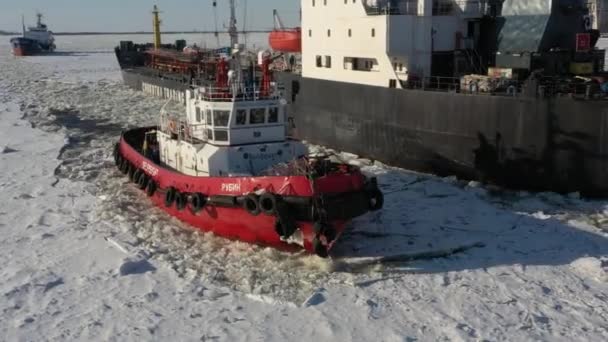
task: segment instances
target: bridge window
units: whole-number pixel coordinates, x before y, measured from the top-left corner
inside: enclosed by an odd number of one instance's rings
[[[329,28],[327,31],[327,36],[330,37],[331,37],[331,31]]]
[[[372,28],[371,31],[371,36],[374,37],[375,37],[375,28]]]
[[[312,5],[314,8],[315,4],[315,0],[312,0]]]
[[[311,37],[312,37],[312,31],[310,28],[308,31],[308,36]]]
[[[316,58],[316,66],[318,67],[322,67],[322,56],[317,55]]]
[[[238,109],[236,115],[236,125],[245,125],[247,122],[247,110],[245,109]]]
[[[210,129],[206,129],[204,132],[204,136],[203,134],[204,139],[209,140],[213,140],[213,131]]]
[[[268,123],[277,123],[278,121],[278,114],[279,110],[278,107],[271,107],[269,108]]]
[[[331,68],[331,56],[325,56],[325,67],[327,68]]]
[[[327,6],[327,0],[324,0],[324,5]]]
[[[228,131],[226,130],[216,130],[214,131],[215,137],[214,141],[228,141]]]
[[[265,112],[266,112],[265,108],[252,108],[250,112],[250,119],[249,123],[252,124],[261,124],[265,123]]]
[[[348,37],[352,37],[352,30],[350,29],[348,29]]]
[[[213,112],[213,114],[214,126],[227,127],[229,122],[230,115],[230,111],[221,110],[217,110]]]

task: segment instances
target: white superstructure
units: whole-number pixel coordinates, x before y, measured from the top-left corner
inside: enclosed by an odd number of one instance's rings
[[[302,0],[302,42],[303,46],[302,73],[304,77],[363,84],[385,87],[401,88],[403,82],[409,79],[421,79],[431,76],[431,60],[434,52],[474,49],[475,42],[479,37],[479,21],[489,11],[488,0],[469,1],[461,0]]]
[[[157,133],[161,163],[182,173],[195,176],[229,176],[256,175],[282,162],[288,162],[307,153],[306,147],[302,143],[287,139],[286,127],[285,103],[272,88],[267,92],[234,86],[223,89],[203,87],[187,91],[187,106],[186,115],[171,115],[164,113],[161,117],[160,129]]]
[[[52,32],[48,30],[47,25],[42,22],[42,14],[37,13],[37,22],[36,26],[29,27],[28,30],[25,30],[25,26],[24,24],[23,33],[24,37],[30,39],[37,41],[42,49],[52,51],[56,48],[54,42],[55,40]]]

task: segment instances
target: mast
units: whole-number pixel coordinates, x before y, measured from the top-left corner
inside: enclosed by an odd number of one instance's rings
[[[22,32],[23,36],[25,36],[26,30],[24,18],[24,15],[22,15]]]
[[[237,24],[236,15],[236,9],[235,0],[230,0],[230,13],[229,32],[230,38],[231,48],[234,48],[238,43],[238,32],[236,24]]]
[[[161,46],[161,41],[160,24],[159,13],[158,7],[154,4],[153,11],[153,21],[154,41],[154,48],[158,50]]]
[[[36,14],[37,18],[37,26],[39,29],[42,25],[42,20],[41,22],[42,16],[43,15],[39,12]]]

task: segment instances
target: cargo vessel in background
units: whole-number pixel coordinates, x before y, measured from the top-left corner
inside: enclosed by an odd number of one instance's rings
[[[608,195],[608,77],[604,69],[605,52],[594,47],[599,37],[586,2],[577,0],[526,1],[504,0],[383,0],[347,2],[339,1],[301,0],[302,20],[299,30],[290,31],[289,46],[275,53],[278,57],[292,52],[299,31],[302,51],[291,60],[300,61],[301,65],[275,75],[285,86],[289,113],[296,125],[297,136],[310,142],[350,152],[395,166],[442,175],[454,175],[466,179],[476,179],[515,188],[569,192],[579,191],[588,196]],[[125,84],[164,97],[183,94],[202,80],[195,72],[173,70],[169,72],[146,59],[148,48],[124,42],[116,50]],[[285,41],[283,28],[271,34],[270,44],[280,49]]]
[[[48,26],[41,21],[43,16],[41,13],[37,13],[37,21],[36,26],[28,27],[26,30],[25,23],[22,19],[22,24],[23,36],[11,38],[10,42],[11,44],[13,55],[18,56],[28,56],[43,53],[52,52],[56,49],[55,40],[52,31],[48,30]]]
[[[384,201],[375,179],[367,179],[357,167],[340,163],[330,156],[309,156],[305,145],[288,137],[286,127],[285,102],[281,97],[276,83],[267,82],[272,78],[268,63],[261,63],[263,76],[259,82],[246,83],[235,62],[229,69],[223,67],[223,60],[219,60],[214,72],[207,75],[208,84],[186,90],[186,113],[181,115],[162,111],[159,126],[137,128],[124,132],[114,151],[116,165],[125,174],[161,208],[171,215],[202,230],[211,232],[224,237],[289,250],[302,248],[321,257],[327,257],[330,250],[344,230],[348,221],[369,211],[380,210]],[[239,52],[236,48],[227,58],[239,62]]]

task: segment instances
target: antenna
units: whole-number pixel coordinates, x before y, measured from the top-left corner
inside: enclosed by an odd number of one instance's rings
[[[218,22],[217,5],[217,1],[215,0],[213,0],[213,9],[214,13],[215,29],[214,35],[215,35],[217,43],[217,47],[219,48],[220,46],[219,34],[218,29]]]
[[[236,9],[235,0],[230,0],[230,14],[229,31],[231,47],[232,48],[238,44],[238,33],[236,25],[237,22],[236,17]]]
[[[25,35],[26,29],[25,25],[24,16],[22,13],[22,31],[24,37]]]

